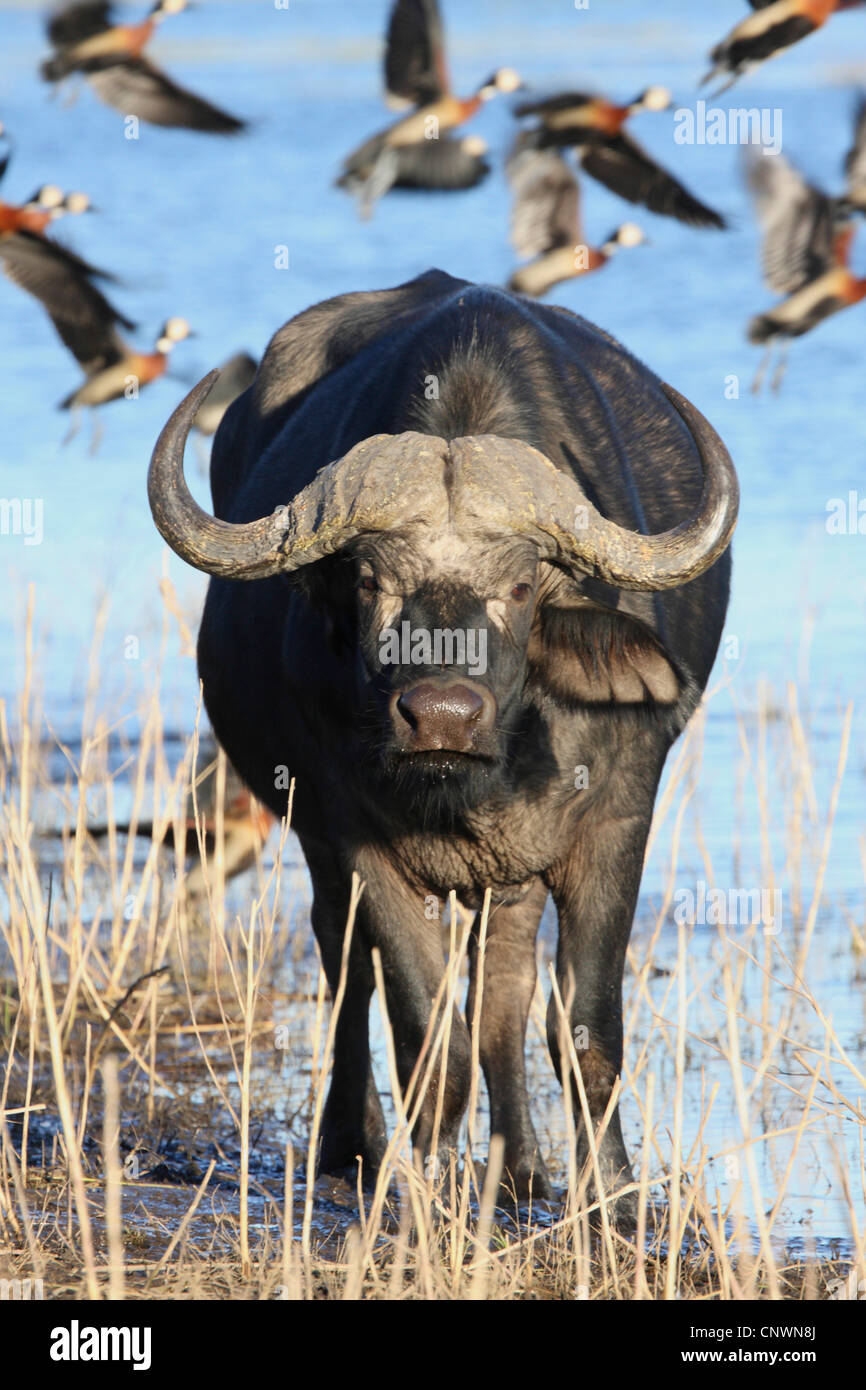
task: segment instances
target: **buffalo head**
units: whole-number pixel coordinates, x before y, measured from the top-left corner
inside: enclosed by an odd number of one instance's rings
[[[330,568],[331,599],[352,612],[359,704],[371,775],[418,802],[469,805],[496,791],[528,710],[521,696],[534,667],[549,664],[550,634],[545,632],[545,608],[576,602],[574,580],[590,576],[618,589],[655,592],[680,586],[708,569],[728,545],[737,514],[737,482],[727,451],[701,415],[671,387],[663,388],[697,443],[703,467],[703,492],[693,517],[656,536],[629,531],[604,518],[573,479],[527,443],[488,434],[447,440],[414,432],[370,437],[321,470],[307,487],[269,515],[245,524],[227,523],[202,511],[183,480],[183,455],[188,429],[219,373],[212,372],[178,407],[160,435],[149,470],[149,499],[156,523],[166,541],[188,564],[232,581],[305,574]],[[660,651],[650,642],[638,671],[627,676],[659,699],[674,680]],[[584,698],[593,678],[584,678]]]

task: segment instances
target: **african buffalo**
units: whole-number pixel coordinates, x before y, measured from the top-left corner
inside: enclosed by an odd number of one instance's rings
[[[217,736],[255,795],[279,816],[287,810],[286,767],[297,782],[293,816],[314,884],[313,924],[332,991],[337,983],[353,870],[364,880],[323,1128],[320,1168],[334,1174],[361,1158],[368,1173],[381,1162],[386,1136],[368,1048],[368,1011],[374,983],[370,949],[379,947],[401,1082],[408,1083],[445,967],[440,927],[424,905],[453,891],[473,910],[493,890],[478,1040],[494,1131],[503,1134],[508,1179],[519,1194],[551,1195],[530,1115],[524,1064],[525,1028],[536,979],[536,933],[548,893],[559,911],[557,975],[581,1041],[580,1064],[592,1116],[601,1117],[622,1062],[622,973],[657,786],[668,749],[694,710],[713,664],[726,610],[738,489],[728,452],[701,414],[605,333],[572,313],[433,271],[392,290],[341,295],[302,312],[272,338],[252,387],[229,408],[216,436],[212,466],[213,518],[196,505],[182,477],[185,437],[214,374],[186,397],[162,432],[151,462],[148,496],[159,531],[182,558],[212,575],[197,647],[206,705]],[[462,1017],[452,1026],[439,1139],[442,1151],[454,1148],[470,1085],[470,1035]],[[626,1178],[630,1170],[616,1114],[599,1149],[606,1184]],[[438,1077],[414,1133],[419,1151],[430,1150]],[[548,1029],[553,1065],[560,1071],[557,1014],[551,1006]],[[472,1018],[477,952],[473,948],[467,1017]],[[580,1124],[577,1156],[589,1150]]]

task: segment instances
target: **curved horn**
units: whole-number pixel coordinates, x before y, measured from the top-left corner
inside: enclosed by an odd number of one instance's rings
[[[236,524],[220,521],[201,509],[191,496],[183,475],[183,451],[194,416],[220,374],[212,371],[178,406],[160,435],[149,468],[148,493],[155,524],[171,547],[187,562],[211,574],[234,579],[254,579],[291,571],[340,549],[353,538],[437,515],[445,516],[458,500],[445,491],[446,460],[449,448],[460,480],[458,509],[482,530],[510,531],[532,536],[547,557],[594,575],[621,589],[658,591],[682,585],[707,570],[727,547],[736,522],[739,493],[736,474],[725,446],[702,415],[674,389],[662,383],[663,389],[697,444],[703,470],[702,496],[693,517],[668,531],[650,536],[627,530],[601,516],[573,478],[528,444],[495,436],[478,436],[451,442],[416,433],[372,436],[326,467],[289,503],[255,522]]]
[[[735,470],[724,444],[703,416],[678,392],[662,382],[663,389],[697,444],[703,470],[703,490],[694,516],[668,531],[650,536],[628,530],[603,517],[585,495],[576,481],[529,445],[487,435],[453,442],[452,451],[459,456],[463,506],[478,526],[485,522],[489,530],[498,526],[535,538],[546,557],[589,573],[620,589],[656,591],[677,587],[699,576],[717,560],[729,543],[736,522],[739,492]]]
[[[148,478],[148,497],[156,526],[169,545],[184,561],[210,574],[244,581],[289,572],[335,551],[360,534],[381,531],[430,514],[448,514],[444,484],[446,445],[442,439],[413,433],[374,436],[358,444],[342,458],[327,466],[294,498],[265,517],[249,523],[236,524],[219,520],[200,508],[189,491],[183,474],[183,457],[187,437],[197,411],[220,375],[213,370],[183,400],[162,430],[152,456]]]
[[[213,370],[186,397],[175,410],[161,432],[152,456],[148,474],[148,499],[155,524],[163,537],[175,552],[194,567],[224,577],[235,578],[254,569],[257,578],[276,572],[273,561],[278,552],[282,533],[275,525],[273,514],[250,525],[236,525],[219,520],[203,510],[191,495],[183,473],[183,455],[188,434],[196,414],[219,377],[219,371]]]

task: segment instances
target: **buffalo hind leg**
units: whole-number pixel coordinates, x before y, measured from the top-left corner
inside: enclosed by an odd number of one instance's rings
[[[369,1005],[375,983],[370,958],[357,921],[353,933],[344,997],[335,1032],[332,1076],[323,1116],[318,1171],[336,1176],[354,1172],[360,1157],[364,1176],[373,1177],[384,1155],[387,1139],[385,1122],[371,1063],[369,1039]],[[342,953],[350,900],[350,888],[345,876],[329,856],[323,856],[304,846],[314,885],[312,921],[332,999],[336,997],[341,971]]]
[[[652,805],[644,814],[600,815],[601,808],[582,822],[572,852],[550,877],[550,887],[560,916],[556,976],[580,1068],[593,1125],[597,1127],[607,1107],[614,1082],[621,1070],[623,1050],[622,981],[625,956],[638,894]],[[614,1191],[633,1179],[616,1109],[598,1146],[600,1175],[605,1192]],[[572,1099],[577,1131],[577,1157],[580,1170],[590,1155],[578,1088],[568,1057],[564,1069],[572,1078]],[[552,995],[547,1016],[548,1043],[554,1066],[562,1082],[563,1068],[560,1052],[560,1012]],[[614,1216],[625,1227],[634,1221],[638,1208],[635,1193],[618,1199]],[[588,1191],[596,1192],[593,1180]]]
[[[531,1196],[548,1201],[553,1195],[531,1118],[526,1084],[525,1043],[527,1023],[536,982],[536,936],[549,890],[538,880],[520,903],[492,908],[488,922],[479,1025],[479,1055],[487,1086],[490,1109],[490,1131],[504,1136],[503,1191],[523,1200]],[[465,1014],[471,1025],[474,1018],[478,968],[478,933],[480,921],[477,917],[470,947],[470,982]]]

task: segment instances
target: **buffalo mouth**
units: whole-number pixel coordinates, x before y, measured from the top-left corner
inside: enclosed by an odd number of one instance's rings
[[[392,753],[387,761],[398,774],[409,772],[434,779],[440,779],[469,774],[484,766],[492,768],[496,759],[482,753],[439,748],[424,750],[409,750]]]
[[[405,824],[429,831],[451,828],[460,823],[465,815],[480,807],[498,791],[502,760],[484,754],[443,749],[411,751],[391,749],[383,760],[378,781],[378,802],[388,803],[404,817]]]

